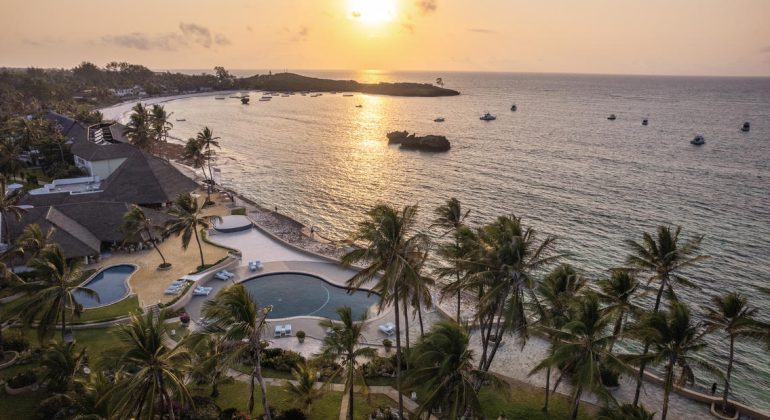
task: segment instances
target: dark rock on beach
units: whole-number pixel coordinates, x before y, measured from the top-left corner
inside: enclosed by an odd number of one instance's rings
[[[445,136],[430,135],[424,136],[417,136],[414,134],[410,134],[406,131],[395,131],[387,134],[389,144],[399,144],[401,149],[409,149],[440,152],[450,150],[451,144]]]

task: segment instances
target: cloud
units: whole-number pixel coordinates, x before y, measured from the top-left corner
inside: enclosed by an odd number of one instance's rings
[[[427,14],[434,12],[437,10],[437,0],[420,0],[416,3],[418,7],[422,12],[422,13]]]
[[[308,27],[303,25],[299,27],[299,29],[295,32],[284,26],[283,30],[288,33],[292,33],[291,42],[302,42],[307,41],[308,37],[309,37],[310,31]]]
[[[759,52],[764,54],[766,53],[770,53],[770,46],[767,46],[767,47],[760,49],[760,51]]]
[[[493,30],[480,28],[468,28],[467,31],[472,32],[484,34],[495,34],[498,32]]]
[[[163,34],[148,34],[140,32],[134,32],[126,34],[110,35],[101,37],[103,42],[125,48],[141,50],[156,50],[175,51],[185,47],[197,45],[206,48],[210,48],[214,45],[219,46],[231,45],[231,41],[223,34],[219,33],[213,33],[206,27],[198,24],[181,22],[179,25],[179,32],[171,32]]]

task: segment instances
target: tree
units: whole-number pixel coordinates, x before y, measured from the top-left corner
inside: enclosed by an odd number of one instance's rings
[[[4,175],[0,174],[0,217],[3,221],[2,226],[3,230],[2,235],[3,242],[10,246],[13,242],[10,236],[10,231],[8,221],[11,217],[19,221],[27,211],[19,206],[19,201],[22,197],[22,194],[19,189],[9,193],[6,190],[6,179]]]
[[[399,313],[400,289],[417,278],[420,274],[415,265],[415,255],[422,255],[428,243],[428,237],[421,233],[414,233],[414,227],[416,222],[417,206],[406,206],[400,211],[388,205],[380,204],[367,212],[367,219],[359,223],[357,231],[352,235],[351,242],[360,246],[341,257],[341,264],[346,267],[363,260],[368,265],[347,281],[347,287],[356,288],[375,280],[374,290],[379,295],[381,308],[390,303],[394,304],[396,331],[396,383],[399,396],[399,415],[403,417],[403,397],[401,393],[401,330]]]
[[[21,279],[6,265],[5,261],[10,258],[11,252],[6,251],[1,253],[0,254],[0,286],[2,288],[15,286],[21,283]],[[3,337],[3,322],[0,320],[0,361],[4,360],[5,356]]]
[[[636,326],[630,331],[631,335],[646,343],[646,348],[652,347],[650,352],[626,355],[625,359],[630,361],[664,363],[665,372],[664,385],[664,397],[661,415],[661,420],[666,420],[670,395],[675,383],[681,387],[686,382],[694,382],[693,364],[714,372],[714,368],[708,363],[697,358],[696,354],[707,347],[703,337],[707,332],[700,323],[696,324],[692,321],[689,308],[683,303],[675,301],[671,303],[670,308],[667,312],[653,312],[644,315]],[[681,367],[681,373],[677,380],[675,370]]]
[[[150,115],[148,109],[140,102],[133,107],[124,132],[130,143],[142,150],[149,152],[153,151],[155,145],[150,124]]]
[[[331,329],[324,339],[321,348],[322,357],[331,361],[339,361],[345,376],[345,390],[348,394],[348,419],[353,420],[354,386],[358,379],[366,390],[366,383],[359,364],[360,358],[372,358],[377,354],[375,349],[361,346],[365,341],[362,334],[363,324],[366,319],[366,313],[363,314],[358,323],[354,321],[350,307],[344,306],[336,310],[341,322],[337,323],[327,319],[318,322],[321,327]]]
[[[571,419],[577,418],[580,401],[582,393],[587,390],[602,398],[612,400],[613,398],[601,382],[601,362],[608,360],[616,360],[607,350],[614,337],[607,333],[607,327],[611,321],[611,315],[600,308],[599,299],[594,293],[590,292],[574,300],[570,308],[569,320],[560,330],[544,326],[539,327],[555,338],[552,352],[531,371],[530,375],[553,366],[570,366],[570,380],[574,387],[571,406]]]
[[[444,271],[445,274],[455,274],[455,280],[454,287],[450,286],[447,288],[456,292],[457,302],[456,322],[460,323],[461,297],[462,288],[460,287],[462,271],[461,267],[462,249],[460,243],[462,237],[458,231],[464,226],[464,222],[471,210],[463,212],[460,201],[453,197],[445,203],[434,210],[437,216],[434,224],[445,229],[444,235],[452,233],[454,241],[454,246],[442,246],[439,253],[444,257],[450,260],[453,266],[452,272]]]
[[[120,326],[114,332],[119,344],[103,354],[103,366],[115,367],[117,380],[109,393],[101,398],[104,403],[108,397],[113,405],[113,415],[118,418],[154,419],[156,415],[163,417],[164,411],[172,420],[176,418],[174,396],[179,397],[181,404],[189,404],[193,400],[183,377],[190,369],[190,357],[185,348],[180,343],[171,349],[164,344],[163,337],[167,330],[164,310],[156,316],[151,310],[144,315],[133,313],[129,324]]]
[[[517,334],[525,340],[528,336],[529,323],[526,312],[526,295],[533,302],[537,300],[534,291],[533,272],[557,261],[561,257],[553,252],[555,238],[549,235],[541,241],[533,228],[524,228],[519,217],[511,216],[500,216],[493,222],[481,228],[478,233],[480,251],[477,262],[482,268],[472,274],[469,280],[469,287],[483,288],[484,292],[478,304],[477,318],[480,324],[482,343],[482,352],[479,364],[481,370],[488,371],[505,332]]]
[[[473,368],[473,351],[469,347],[469,336],[463,327],[452,321],[441,321],[434,325],[432,330],[418,342],[409,354],[410,368],[406,376],[405,385],[406,389],[416,391],[420,397],[420,404],[414,415],[419,418],[427,411],[429,417],[432,411],[439,409],[449,418],[453,419],[471,416],[481,413],[481,409],[475,384],[479,378],[494,380],[493,376]]]
[[[676,295],[673,287],[675,284],[690,287],[696,286],[681,272],[708,257],[698,254],[702,236],[697,236],[681,244],[679,238],[681,227],[677,227],[673,233],[670,227],[661,225],[657,230],[657,239],[648,233],[643,233],[643,239],[641,243],[631,240],[626,241],[631,250],[631,254],[627,257],[627,263],[630,269],[644,272],[650,274],[647,282],[648,286],[653,283],[659,284],[653,311],[658,312],[664,292],[667,292],[671,300],[676,300]],[[633,405],[638,404],[646,363],[641,363],[637,379],[637,384]]]
[[[537,311],[540,315],[540,324],[559,331],[569,320],[569,307],[577,295],[585,287],[586,281],[570,264],[562,264],[543,277],[536,288],[539,298],[536,303]],[[550,386],[551,366],[546,366],[546,375],[545,399],[543,411],[548,412]],[[551,337],[553,350],[557,337],[549,335],[547,329],[545,334]]]
[[[242,284],[236,284],[219,292],[215,299],[204,302],[203,307],[203,315],[209,324],[206,328],[208,332],[221,334],[224,340],[230,343],[228,350],[230,360],[241,360],[246,357],[250,358],[254,366],[250,375],[248,412],[253,414],[254,406],[254,398],[255,378],[260,385],[262,404],[265,416],[269,420],[271,417],[267,399],[267,388],[261,373],[261,361],[260,357],[261,339],[266,325],[266,319],[272,307],[259,308]]]
[[[456,294],[457,303],[456,320],[458,323],[462,322],[461,317],[461,295],[468,287],[470,275],[475,271],[484,270],[477,262],[479,261],[478,255],[480,251],[478,239],[475,231],[466,226],[461,226],[453,233],[454,241],[448,241],[438,246],[437,254],[442,260],[450,262],[450,265],[437,268],[437,273],[440,278],[454,277],[456,281],[445,284],[442,288],[442,292],[445,296],[451,294]],[[483,294],[481,287],[479,295]]]
[[[439,77],[437,78],[436,78],[435,82],[438,86],[443,87],[444,85],[443,78]]]
[[[208,187],[210,181],[209,180],[205,165],[206,163],[206,155],[202,145],[197,138],[189,138],[186,142],[182,157],[189,162],[194,169],[201,169],[204,177],[204,181]]]
[[[173,126],[169,119],[172,114],[168,114],[163,106],[158,104],[154,104],[149,112],[150,130],[154,138],[154,143],[159,146],[167,144],[168,133]]]
[[[166,222],[165,227],[167,233],[181,236],[182,244],[183,249],[187,249],[193,234],[198,245],[201,263],[201,267],[205,266],[204,258],[200,239],[198,229],[209,229],[213,221],[221,221],[221,217],[217,216],[203,216],[196,199],[192,197],[189,193],[181,193],[177,197],[168,213],[171,219]]]
[[[303,362],[291,371],[294,381],[287,382],[286,389],[292,396],[296,402],[301,404],[305,413],[313,402],[323,394],[321,389],[316,387],[316,377],[317,371],[311,368]]]
[[[749,305],[747,298],[736,292],[730,292],[720,296],[712,297],[712,306],[707,308],[706,324],[710,331],[722,330],[729,338],[729,353],[724,386],[722,406],[722,413],[727,415],[727,409],[731,377],[734,359],[734,347],[736,339],[744,337],[753,337],[757,336],[755,315],[757,310]]]
[[[30,263],[35,272],[35,280],[20,285],[16,288],[27,295],[20,311],[20,316],[28,326],[33,322],[38,321],[38,335],[41,340],[49,334],[53,325],[60,321],[62,341],[66,339],[67,313],[74,317],[78,317],[82,314],[83,308],[81,304],[77,302],[77,292],[98,299],[98,294],[90,288],[80,286],[81,276],[81,259],[67,259],[59,245],[53,245],[42,250],[37,258],[33,259]]]
[[[53,244],[52,238],[55,231],[55,227],[49,227],[47,231],[44,233],[38,224],[34,223],[25,226],[24,229],[16,241],[17,248],[26,255],[28,259],[33,259],[39,256],[40,252]]]
[[[168,263],[157,245],[157,239],[152,232],[158,228],[152,224],[152,220],[145,215],[143,208],[135,204],[131,204],[130,208],[123,216],[122,224],[120,229],[127,240],[136,238],[138,236],[142,239],[150,242],[163,261],[159,267],[163,269],[172,265]]]
[[[204,333],[197,332],[192,334],[185,340],[185,344],[188,348],[192,357],[194,367],[191,373],[193,380],[199,384],[206,384],[212,386],[211,398],[215,398],[219,396],[219,385],[223,383],[229,379],[226,374],[231,364],[228,353],[228,344],[221,334],[211,333]]]
[[[45,374],[43,378],[48,384],[49,389],[56,392],[66,392],[71,386],[75,376],[80,370],[85,359],[86,353],[86,349],[76,350],[74,342],[54,342],[49,345],[42,354],[41,361],[41,366],[45,368]]]
[[[611,344],[609,350],[611,352],[615,343],[622,333],[624,320],[628,314],[634,314],[638,312],[638,308],[632,303],[632,299],[636,293],[640,286],[633,273],[627,270],[613,270],[609,279],[600,279],[598,282],[600,299],[608,305],[605,310],[612,312],[616,319],[612,334],[615,338]]]
[[[213,136],[213,131],[207,126],[196,135],[196,140],[200,145],[202,149],[204,158],[208,167],[209,173],[209,182],[207,188],[207,195],[206,204],[211,203],[210,196],[214,181],[211,163],[216,153],[213,149],[214,147],[219,148],[220,146],[218,141],[221,138]]]

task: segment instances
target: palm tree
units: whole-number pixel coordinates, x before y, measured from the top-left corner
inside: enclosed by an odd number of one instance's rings
[[[41,364],[45,369],[45,375],[43,379],[48,383],[48,389],[57,392],[65,392],[70,388],[75,376],[80,370],[86,355],[86,349],[76,350],[74,342],[53,342],[45,350],[41,358]]]
[[[301,363],[291,371],[294,381],[287,382],[286,389],[293,397],[296,402],[301,404],[306,413],[313,401],[320,397],[322,393],[322,389],[316,387],[316,377],[317,371],[309,367],[305,363]]]
[[[215,299],[204,302],[202,314],[210,324],[206,327],[209,332],[218,333],[229,343],[228,351],[230,360],[240,360],[245,357],[250,357],[254,366],[250,376],[248,412],[253,414],[254,406],[254,398],[255,378],[260,385],[263,410],[266,418],[270,420],[270,412],[267,399],[267,389],[261,373],[261,360],[260,356],[261,340],[266,325],[266,318],[273,307],[258,308],[256,304],[245,287],[241,284],[237,284],[219,292]]]
[[[204,181],[208,187],[209,184],[209,179],[205,168],[206,160],[206,155],[202,145],[197,138],[191,137],[186,142],[182,157],[189,162],[194,169],[201,169],[204,177]]]
[[[454,238],[454,246],[444,247],[440,250],[442,256],[449,259],[453,264],[453,268],[452,272],[455,276],[455,284],[451,289],[456,291],[457,297],[457,304],[456,321],[460,323],[461,297],[462,290],[459,286],[461,281],[461,275],[463,271],[460,267],[461,266],[462,250],[460,243],[462,237],[459,233],[459,229],[464,226],[464,222],[471,210],[463,212],[460,201],[452,196],[445,204],[438,206],[435,210],[437,217],[434,224],[440,226],[446,230],[445,234],[452,233]],[[450,273],[445,271],[445,275]]]
[[[432,330],[418,342],[409,355],[411,366],[406,376],[405,385],[407,389],[416,391],[421,397],[419,406],[414,415],[419,418],[427,411],[429,417],[433,410],[440,409],[448,418],[455,419],[480,413],[480,405],[475,384],[481,378],[490,380],[494,377],[473,368],[473,351],[469,346],[469,336],[463,327],[452,321],[441,321],[434,325]]]
[[[368,218],[361,222],[352,237],[350,242],[362,245],[341,257],[341,264],[346,267],[363,260],[368,265],[347,281],[348,287],[358,288],[371,281],[377,281],[373,290],[379,294],[381,308],[390,303],[394,304],[396,331],[396,383],[399,396],[399,415],[403,417],[403,397],[401,393],[401,329],[399,311],[401,291],[405,284],[412,282],[420,275],[415,263],[414,255],[422,255],[427,246],[428,240],[427,236],[421,233],[414,233],[414,227],[416,222],[417,206],[406,206],[400,211],[388,205],[381,204],[366,213]]]
[[[3,229],[2,236],[3,242],[10,246],[13,242],[10,237],[10,232],[8,220],[12,217],[19,221],[27,211],[18,205],[22,195],[19,189],[9,193],[6,192],[6,179],[4,175],[0,174],[0,217],[3,221],[2,225]]]
[[[582,393],[587,390],[604,399],[613,400],[612,396],[603,385],[601,379],[601,366],[603,361],[610,360],[617,360],[607,350],[614,337],[607,333],[607,327],[611,322],[611,315],[601,309],[598,296],[591,291],[574,300],[570,308],[569,320],[560,330],[544,326],[539,327],[555,338],[552,352],[531,371],[530,375],[552,366],[569,366],[571,374],[570,379],[574,387],[571,406],[571,419],[577,418],[580,401]]]
[[[149,123],[151,132],[154,136],[155,144],[158,145],[166,144],[169,130],[174,126],[169,120],[169,117],[174,113],[168,114],[163,106],[158,104],[154,104],[149,112]]]
[[[214,147],[219,148],[220,146],[218,141],[220,137],[214,137],[213,131],[207,126],[197,134],[196,139],[201,146],[203,151],[203,155],[208,167],[209,173],[209,181],[207,191],[207,197],[206,204],[211,203],[210,196],[214,181],[211,165],[213,158],[216,153],[213,149]]]
[[[445,284],[442,288],[442,295],[456,294],[457,300],[456,322],[461,322],[461,293],[468,288],[468,281],[472,272],[484,269],[477,264],[479,251],[479,245],[478,238],[475,231],[465,226],[460,226],[453,234],[455,240],[451,242],[447,242],[440,244],[437,250],[437,254],[442,260],[452,262],[453,264],[441,267],[436,270],[439,278],[455,277],[455,281]],[[480,290],[479,296],[483,294],[482,288]]]
[[[123,219],[121,227],[121,231],[126,239],[132,239],[138,236],[149,241],[160,256],[162,260],[162,262],[159,268],[166,268],[171,265],[167,262],[164,256],[157,245],[157,239],[152,232],[157,228],[152,224],[152,220],[148,218],[141,207],[133,203],[127,212],[123,215]]]
[[[189,193],[181,193],[177,197],[168,213],[171,219],[166,222],[165,227],[167,233],[181,236],[183,249],[187,249],[193,234],[198,245],[201,263],[201,267],[205,266],[204,258],[200,239],[198,229],[209,229],[213,221],[221,221],[221,217],[217,216],[203,216],[196,199],[192,197]]]
[[[228,355],[229,343],[225,341],[221,334],[198,332],[189,335],[184,342],[187,347],[192,358],[194,367],[191,373],[192,378],[196,383],[209,385],[213,388],[209,397],[214,398],[219,397],[219,385],[229,380],[226,374],[231,364]]]
[[[625,404],[615,407],[605,407],[600,410],[597,420],[653,420],[655,413],[650,413],[643,405],[635,406],[632,404]]]
[[[539,298],[535,304],[540,315],[540,324],[559,331],[569,320],[569,306],[577,294],[582,290],[586,283],[585,278],[579,275],[575,269],[569,264],[562,264],[543,277],[536,288]],[[551,366],[546,366],[546,373],[545,400],[543,411],[548,412],[550,386]],[[551,337],[552,343],[557,337]]]
[[[15,176],[23,169],[22,162],[18,159],[23,150],[19,142],[11,138],[0,138],[0,173],[11,176]]]
[[[82,293],[87,296],[99,299],[98,293],[89,288],[80,286],[81,274],[81,259],[67,259],[59,245],[53,245],[42,250],[37,258],[33,259],[30,263],[36,274],[35,281],[24,283],[16,287],[19,291],[26,293],[25,304],[21,306],[20,315],[27,325],[38,321],[38,335],[41,340],[49,334],[51,327],[60,321],[62,338],[64,342],[66,335],[67,313],[78,318],[84,309],[81,304],[77,302],[77,293]]]
[[[363,324],[366,319],[366,313],[364,313],[358,322],[354,321],[350,307],[344,306],[335,310],[341,320],[339,324],[327,319],[318,322],[321,327],[331,329],[323,341],[321,349],[321,357],[331,361],[339,361],[345,376],[345,389],[348,393],[348,419],[353,420],[353,391],[357,378],[366,388],[366,383],[359,364],[360,358],[372,358],[377,354],[375,349],[361,346],[364,341],[362,333],[363,329]]]
[[[2,288],[15,286],[21,283],[21,279],[4,263],[10,256],[10,252],[7,251],[0,254],[0,286]],[[3,320],[0,320],[0,361],[4,360],[5,356],[5,353],[3,341]]]
[[[172,420],[176,418],[174,397],[184,404],[192,403],[192,398],[184,379],[184,374],[190,370],[190,356],[182,345],[178,344],[171,349],[164,344],[163,336],[168,328],[164,322],[165,316],[163,311],[156,316],[151,310],[144,315],[133,313],[129,324],[118,327],[114,334],[120,344],[104,353],[102,363],[106,366],[113,366],[117,368],[115,385],[108,394],[102,397],[101,403],[108,401],[113,404],[113,415],[118,418],[154,419],[156,415],[163,417],[164,411]]]
[[[725,382],[723,394],[722,413],[726,415],[730,386],[730,381],[732,372],[734,357],[734,351],[735,339],[743,337],[753,337],[757,335],[756,326],[756,320],[753,318],[757,310],[749,305],[747,298],[736,292],[730,292],[724,295],[712,298],[713,307],[707,307],[708,312],[706,320],[706,324],[711,331],[722,330],[729,337],[730,343],[728,362],[725,378]]]
[[[484,267],[472,274],[469,280],[469,287],[484,288],[484,293],[479,302],[477,318],[481,326],[482,350],[479,368],[485,371],[489,369],[505,332],[515,333],[526,340],[529,324],[526,313],[526,296],[532,301],[536,301],[532,273],[558,260],[561,256],[553,254],[555,238],[549,235],[541,241],[533,228],[524,228],[519,217],[512,216],[500,216],[493,222],[480,229],[478,233],[480,252],[478,264]]]
[[[630,331],[631,335],[652,346],[652,351],[648,353],[625,355],[624,359],[631,361],[650,362],[665,362],[664,397],[661,416],[661,420],[665,420],[667,415],[670,394],[673,389],[675,382],[681,387],[686,382],[694,382],[693,364],[714,371],[711,365],[697,358],[696,354],[707,346],[703,337],[708,331],[692,321],[689,308],[683,303],[675,301],[671,303],[669,311],[648,313],[642,317],[637,325]],[[679,379],[675,379],[677,366],[682,369]]]
[[[598,282],[600,299],[608,305],[604,310],[612,312],[616,319],[612,334],[615,338],[611,344],[609,350],[611,352],[617,339],[619,338],[623,330],[624,321],[628,314],[634,314],[638,312],[638,308],[632,303],[632,299],[636,293],[640,286],[633,273],[627,270],[612,270],[610,278],[606,279],[600,279]]]
[[[52,238],[56,229],[52,226],[44,233],[38,224],[33,223],[25,226],[20,236],[17,238],[16,243],[17,248],[23,252],[29,259],[33,259],[39,256],[40,252],[53,244]]]
[[[129,121],[126,125],[124,132],[130,143],[139,148],[146,151],[151,152],[154,145],[150,125],[150,118],[149,111],[140,101],[132,108],[132,112],[129,117]]]
[[[695,285],[683,275],[682,271],[707,257],[698,253],[703,236],[696,236],[680,245],[679,238],[681,227],[677,227],[673,233],[670,227],[661,225],[657,229],[657,239],[648,233],[643,233],[643,239],[641,243],[631,240],[626,241],[632,252],[626,259],[630,269],[649,273],[647,284],[659,283],[653,312],[658,312],[664,292],[667,292],[672,301],[677,299],[673,286],[679,284],[689,287],[695,287]],[[644,372],[646,365],[643,361],[640,365],[637,380],[637,385],[633,404],[637,406],[640,395]]]

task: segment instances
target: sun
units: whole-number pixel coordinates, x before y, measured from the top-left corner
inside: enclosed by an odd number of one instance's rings
[[[395,13],[396,9],[395,4],[396,0],[349,0],[349,13],[352,18],[366,24],[378,24],[392,21],[395,17]]]

